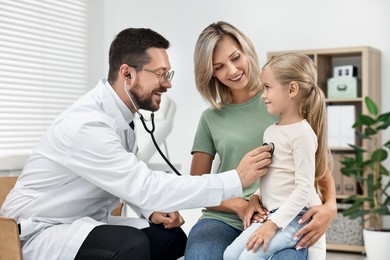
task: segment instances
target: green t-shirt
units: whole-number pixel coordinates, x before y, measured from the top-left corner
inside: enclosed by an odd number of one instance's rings
[[[267,127],[276,121],[276,117],[272,116],[268,114],[260,92],[253,99],[241,104],[227,104],[220,110],[210,108],[204,111],[199,122],[193,145],[192,152],[204,152],[209,154],[214,157],[217,153],[221,161],[217,172],[219,173],[237,168],[238,164],[246,153],[255,148],[263,144],[263,133]],[[211,211],[204,208],[202,218],[213,218],[224,222],[238,229],[243,230],[243,225],[241,220],[236,214],[224,212]],[[243,198],[248,200],[250,195],[254,193],[258,187],[258,181],[251,186],[245,189],[243,193]]]

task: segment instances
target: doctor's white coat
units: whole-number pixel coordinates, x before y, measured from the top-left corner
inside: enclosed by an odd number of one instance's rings
[[[98,85],[60,115],[49,128],[33,151],[15,187],[10,193],[2,207],[1,214],[15,218],[21,225],[21,237],[24,259],[73,259],[82,243],[94,226],[105,224],[124,224],[142,228],[147,227],[148,223],[145,219],[113,218],[109,215],[121,199],[127,203],[141,216],[140,208],[146,212],[159,211],[175,211],[181,209],[219,205],[222,200],[242,195],[241,183],[235,170],[222,174],[197,177],[184,176],[178,177],[174,175],[149,170],[144,162],[139,161],[135,155],[137,148],[134,132],[128,125],[134,116],[117,95],[107,81],[101,80]]]

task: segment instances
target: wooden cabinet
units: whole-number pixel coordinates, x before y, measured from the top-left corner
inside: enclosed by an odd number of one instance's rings
[[[288,52],[297,52],[304,53],[311,57],[317,66],[318,74],[318,85],[324,92],[327,98],[328,114],[328,120],[342,120],[342,125],[348,121],[354,122],[357,115],[363,113],[367,113],[364,103],[364,97],[369,96],[381,108],[381,88],[380,84],[381,78],[381,55],[379,50],[367,46],[357,47],[305,50],[292,50],[268,53],[268,59],[280,54]],[[328,80],[333,77],[334,67],[339,66],[348,66],[351,65],[357,68],[357,93],[356,97],[335,99],[336,98],[329,98],[328,87]],[[342,156],[353,153],[353,149],[346,145],[336,145],[334,141],[330,147],[334,160],[335,168],[333,171],[337,189],[337,198],[339,205],[339,210],[342,211],[342,200],[354,193],[366,193],[365,187],[358,187],[354,181],[346,178],[339,173],[340,166],[339,161]],[[348,221],[348,218],[343,219],[342,213],[339,213],[336,220],[332,225],[341,225],[341,227],[334,227],[341,237],[341,243],[338,238],[337,243],[329,243],[329,239],[327,239],[327,249],[332,250],[359,252],[364,252],[363,242],[357,242],[357,244],[350,243],[351,239],[347,233],[339,230],[349,225],[343,225],[343,221]],[[338,122],[331,121],[328,127],[328,140],[332,138],[332,134],[337,136],[336,130],[331,127],[332,123],[337,125]],[[360,221],[360,230],[357,230],[357,237],[365,224]],[[356,139],[354,135],[352,142],[361,145],[361,141]],[[338,108],[343,111],[347,111],[346,114],[337,114]],[[363,142],[363,147],[368,150],[371,148]],[[351,123],[349,130],[353,131]],[[329,140],[330,145],[332,140]]]

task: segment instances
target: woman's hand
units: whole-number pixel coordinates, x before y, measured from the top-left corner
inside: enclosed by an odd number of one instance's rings
[[[248,251],[252,249],[255,253],[259,247],[263,244],[263,250],[261,251],[265,252],[267,249],[269,243],[272,238],[275,234],[278,228],[277,225],[272,222],[272,221],[268,220],[258,228],[256,230],[250,237],[247,243],[246,248]]]
[[[322,236],[330,225],[337,214],[337,210],[336,206],[332,203],[328,204],[320,205],[311,207],[302,217],[299,221],[299,223],[303,223],[311,217],[312,219],[309,223],[300,229],[295,235],[296,238],[302,237],[296,246],[297,250],[306,247],[310,247],[314,245]]]
[[[242,221],[244,221],[245,213],[248,206],[248,201],[242,198],[234,198],[220,204],[227,208],[226,209],[231,208],[234,213],[239,216]],[[221,205],[220,208],[221,210]]]
[[[248,228],[251,224],[252,223],[263,222],[267,219],[268,215],[268,210],[265,209],[261,207],[259,198],[256,194],[250,197],[250,199],[248,205],[246,209],[245,214],[243,219],[244,229]]]
[[[300,220],[300,223],[303,223],[311,217],[313,218],[309,223],[299,230],[295,235],[296,238],[302,236],[301,240],[300,240],[296,246],[297,249],[313,246],[321,237],[326,231],[335,217],[336,217],[337,211],[336,194],[334,180],[331,172],[328,168],[324,177],[318,181],[319,186],[322,192],[324,200],[324,204],[322,205],[312,207],[304,214]]]

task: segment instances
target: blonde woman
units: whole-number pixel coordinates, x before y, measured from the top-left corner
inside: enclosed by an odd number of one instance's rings
[[[212,106],[204,111],[199,122],[192,150],[193,158],[191,168],[191,175],[201,175],[210,172],[213,161],[216,154],[220,157],[220,163],[217,172],[235,168],[243,155],[255,147],[263,144],[263,135],[266,128],[275,122],[277,118],[268,114],[261,96],[263,90],[257,56],[253,44],[240,30],[225,22],[218,22],[210,25],[203,30],[199,37],[196,45],[194,57],[196,86],[201,95]],[[185,255],[186,260],[199,259],[222,259],[224,250],[241,234],[243,227],[243,222],[249,198],[258,188],[258,183],[244,190],[243,197],[223,201],[219,207],[212,207],[204,209],[201,217],[191,230],[188,239]],[[323,235],[336,214],[336,208],[334,182],[330,172],[326,171],[324,178],[319,181],[319,186],[324,189],[324,204],[310,208],[302,217],[303,222],[312,217],[314,221],[299,230],[296,236],[303,236],[296,247],[309,247],[314,245]],[[299,259],[303,251],[291,250],[284,250],[275,255],[273,259]],[[266,218],[266,210],[255,213],[251,221],[259,221]],[[320,252],[325,252],[322,238]]]

